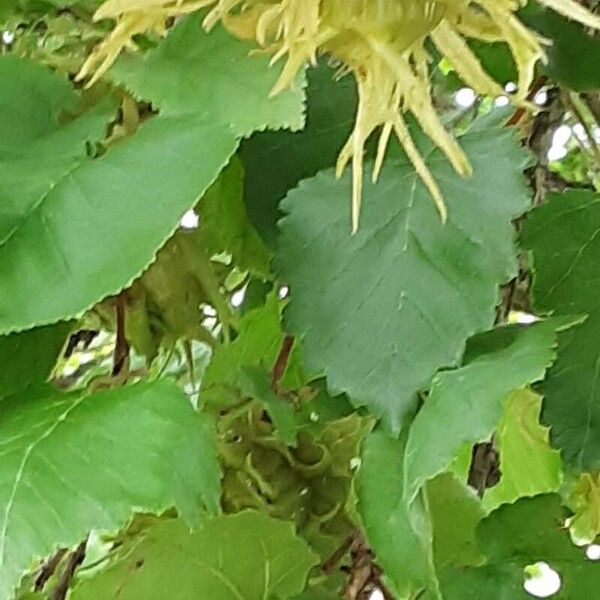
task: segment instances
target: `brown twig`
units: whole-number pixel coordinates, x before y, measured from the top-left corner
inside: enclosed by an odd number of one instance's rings
[[[346,600],[361,600],[368,593],[370,597],[373,587],[373,556],[372,552],[362,539],[357,539],[352,552],[352,564],[349,572],[348,581],[343,592],[343,598]]]
[[[530,102],[534,99],[536,95],[546,83],[548,79],[546,76],[542,76],[533,83],[532,87],[527,96],[527,101]],[[518,124],[527,111],[526,107],[522,106],[516,110],[508,121],[507,120],[506,126],[514,126]]]
[[[344,556],[348,553],[355,543],[359,534],[358,531],[354,531],[348,536],[332,554],[332,555],[321,564],[321,569],[326,575],[330,575],[336,568]]]
[[[551,145],[554,133],[563,121],[565,110],[558,87],[550,87],[548,91],[547,101],[543,109],[535,116],[527,144],[532,153],[536,156],[536,165],[528,172],[534,192],[533,203],[534,207],[542,204],[545,198],[549,172],[548,167],[549,163],[548,152]]]
[[[50,600],[65,600],[72,580],[77,567],[84,561],[87,539],[78,545],[74,551],[70,553],[59,581],[57,585],[50,596]]]
[[[271,386],[274,392],[279,393],[279,384],[287,366],[289,358],[294,342],[294,337],[288,334],[285,334],[281,347],[271,373]]]
[[[63,557],[67,551],[65,548],[59,548],[55,553],[42,564],[34,582],[34,591],[38,592],[42,591],[47,581],[51,578]]]
[[[352,565],[347,569],[348,575],[348,580],[341,596],[346,600],[368,600],[374,591],[378,589],[383,595],[386,600],[396,600],[393,595],[382,581],[383,571],[376,563],[373,553],[358,531],[354,533],[350,551],[351,549]]]
[[[116,340],[113,355],[113,364],[111,376],[115,377],[118,376],[126,365],[127,360],[129,356],[129,345],[126,338],[125,327],[126,294],[123,292],[116,297],[115,311],[116,315]]]
[[[375,583],[376,583],[376,588],[380,590],[384,597],[384,600],[396,600],[396,599],[381,579],[382,574],[377,576]],[[424,589],[420,594],[414,598],[417,600],[425,591]]]
[[[381,568],[377,565],[373,563],[373,575],[372,573],[373,587],[374,589],[378,589],[382,594],[385,600],[396,600],[395,596],[390,591],[382,580],[384,574]],[[427,590],[423,589],[413,598],[410,600],[416,600]]]

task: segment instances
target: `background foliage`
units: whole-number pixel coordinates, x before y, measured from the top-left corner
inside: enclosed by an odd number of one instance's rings
[[[470,46],[489,74],[505,86],[505,97],[478,97],[461,82],[452,64],[431,48],[431,82],[435,107],[472,162],[473,177],[461,180],[413,122],[408,125],[447,202],[448,220],[444,223],[398,142],[392,142],[379,182],[365,182],[360,229],[351,236],[351,176],[334,177],[334,160],[353,128],[358,97],[354,82],[327,55],[301,69],[288,90],[270,97],[282,66],[219,26],[206,33],[201,11],[171,20],[166,35],[137,34],[137,52],[125,52],[97,84],[88,89],[73,77],[112,25],[92,19],[97,0],[7,0],[1,4],[0,109],[0,599],[209,599],[213,600],[514,599],[545,595],[574,600],[595,598],[600,585],[600,472],[600,36],[531,0],[518,14],[524,23],[550,41],[547,63],[538,65],[528,107],[508,106],[518,71],[506,43],[473,41]],[[365,151],[367,175],[377,148],[370,142]]]

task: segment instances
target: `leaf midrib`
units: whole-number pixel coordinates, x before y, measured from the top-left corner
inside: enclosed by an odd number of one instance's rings
[[[4,513],[2,525],[0,532],[0,568],[5,564],[6,547],[9,522],[10,515],[13,509],[16,496],[26,467],[32,453],[39,444],[52,435],[57,428],[66,420],[70,413],[78,407],[84,400],[86,396],[80,396],[74,400],[72,404],[65,410],[59,414],[51,425],[26,447],[20,464],[15,476],[7,504]]]
[[[8,232],[4,238],[0,240],[0,250],[6,247],[9,242],[21,231],[25,224],[41,207],[57,187],[58,187],[77,170],[81,167],[83,163],[89,160],[86,156],[80,156],[72,166],[58,176],[56,180],[51,183],[46,191],[41,195],[39,199],[32,204],[26,213],[16,225]]]

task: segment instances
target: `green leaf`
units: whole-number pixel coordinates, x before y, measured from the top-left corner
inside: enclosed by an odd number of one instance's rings
[[[555,359],[556,331],[572,323],[567,319],[550,319],[543,322],[528,326],[505,326],[480,335],[471,340],[465,358],[465,364],[459,369],[441,372],[434,380],[429,396],[415,419],[408,437],[406,459],[407,494],[412,498],[424,482],[444,470],[452,461],[464,445],[483,441],[491,435],[501,419],[507,399],[510,393],[544,377],[545,372]]]
[[[206,123],[187,117],[150,119],[135,136],[127,139],[98,159],[82,161],[53,185],[8,238],[0,242],[0,332],[8,332],[71,317],[80,313],[105,296],[116,293],[126,286],[152,261],[157,250],[173,232],[183,212],[192,206],[209,186],[234,150],[236,143],[232,135],[220,125]]]
[[[279,438],[292,447],[296,445],[296,435],[298,427],[294,407],[291,400],[287,400],[275,394],[270,385],[269,374],[264,368],[246,366],[241,369],[241,392],[249,397],[259,401],[268,413],[275,427]]]
[[[529,499],[521,499],[517,503],[500,507],[482,522],[478,530],[479,545],[487,557],[487,564],[480,567],[467,566],[460,569],[446,569],[439,575],[445,600],[506,600],[532,599],[523,588],[524,570],[530,564],[543,561],[558,572],[562,581],[561,590],[556,597],[575,600],[594,597],[600,584],[600,565],[585,559],[584,551],[573,545],[563,524],[566,516],[560,505],[560,497],[553,495],[544,495]]]
[[[244,177],[243,168],[238,158],[234,157],[200,201],[198,207],[201,218],[201,225],[199,229],[199,236],[209,256],[225,252],[231,255],[235,265],[242,271],[248,271],[267,279],[270,274],[269,266],[270,254],[255,230],[249,223],[243,198],[243,183]]]
[[[323,586],[319,586],[312,589],[310,589],[296,597],[292,600],[340,600],[340,595],[339,590],[334,588],[329,590],[329,587]]]
[[[508,400],[495,437],[500,454],[501,479],[499,483],[486,491],[482,503],[487,513],[493,510],[501,504],[513,502],[522,496],[533,496],[543,493],[558,491],[562,478],[562,471],[560,454],[549,446],[549,431],[538,423],[542,402],[541,397],[527,390],[520,390],[512,393]]]
[[[275,294],[269,294],[265,306],[250,311],[241,317],[238,337],[231,343],[221,345],[215,348],[211,361],[203,377],[201,395],[202,401],[213,406],[227,406],[240,401],[240,390],[242,386],[241,368],[245,366],[256,367],[262,364],[269,369],[277,358],[283,339],[280,322],[281,304]],[[282,382],[282,386],[297,389],[307,380],[301,369],[297,346],[292,351]]]
[[[111,77],[141,99],[152,102],[165,115],[193,114],[210,120],[231,124],[236,134],[246,135],[257,129],[274,128],[302,129],[304,123],[304,97],[302,76],[294,84],[293,89],[269,99],[269,94],[280,74],[280,68],[269,68],[270,57],[264,54],[249,56],[253,44],[238,40],[219,25],[207,34],[202,27],[203,13],[196,13],[181,20],[158,47],[144,56],[136,55],[123,57],[110,72]]]
[[[532,250],[535,272],[533,291],[536,308],[540,311],[558,314],[588,313],[589,317],[581,326],[561,335],[558,359],[541,388],[545,397],[542,420],[551,427],[551,443],[561,450],[563,459],[578,469],[594,471],[600,468],[600,372],[600,311],[598,301],[600,290],[597,275],[597,267],[600,257],[600,194],[586,191],[570,191],[563,194],[549,194],[548,203],[533,211],[525,224],[522,240],[525,248]]]
[[[544,47],[548,60],[546,64],[539,62],[536,71],[543,73],[577,91],[594,90],[600,87],[600,74],[592,57],[600,56],[600,37],[587,33],[584,27],[576,21],[567,18],[533,0],[529,0],[524,8],[519,11],[519,18],[526,26],[551,42]],[[515,62],[507,43],[489,43],[471,39],[468,44],[481,62],[484,68],[492,77],[503,85],[509,82],[517,82],[518,76]]]
[[[48,200],[49,191],[64,179],[86,159],[86,142],[97,140],[102,137],[108,121],[112,118],[114,111],[113,104],[107,101],[75,119],[61,124],[58,117],[76,106],[79,98],[67,82],[38,65],[12,56],[2,56],[0,62],[0,127],[3,132],[0,149],[0,250],[18,236],[21,229],[27,226]],[[22,260],[25,265],[30,258],[23,256]],[[16,96],[26,98],[22,103]]]
[[[234,270],[247,269],[268,276],[268,252],[246,219],[241,192],[241,167],[234,157],[205,193],[196,209],[200,214],[200,227],[181,227],[158,252],[153,262],[127,290],[125,327],[128,342],[151,363],[161,346],[171,351],[178,340],[200,340],[212,346],[215,342],[214,336],[205,325],[202,306],[210,303],[216,310],[218,320],[223,327],[229,328],[236,319],[221,288],[227,285],[227,278]],[[114,330],[115,312],[114,297],[94,306],[94,312]]]
[[[329,423],[347,416],[355,412],[354,408],[346,395],[331,396],[327,391],[326,380],[322,378],[310,382],[310,386],[315,394],[310,400],[301,402],[298,408],[298,417],[313,431],[322,431],[325,426]]]
[[[188,521],[194,522],[202,505],[213,513],[219,510],[220,485],[213,424],[208,416],[195,414],[188,399],[173,383],[164,380],[150,384],[141,384],[89,394],[76,393],[62,394],[49,387],[34,387],[0,402],[0,438],[2,442],[2,460],[0,472],[0,597],[8,599],[24,572],[33,566],[33,561],[50,554],[58,546],[69,547],[79,543],[90,529],[112,532],[124,526],[134,511],[150,511],[159,513],[174,505]]]
[[[507,44],[502,42],[492,43],[483,42],[478,40],[469,40],[468,44],[470,48],[476,55],[486,72],[496,81],[504,85],[510,82],[516,82],[518,79],[518,73],[517,68],[510,50]]]
[[[0,18],[7,18],[12,17],[16,19],[22,19],[24,14],[36,17],[41,13],[44,14],[48,13],[54,9],[62,9],[74,7],[78,14],[81,9],[91,14],[101,3],[101,0],[3,0],[0,4]]]
[[[448,204],[449,220],[443,225],[429,195],[409,163],[389,161],[376,185],[365,183],[360,229],[356,235],[350,236],[350,173],[338,181],[328,171],[304,182],[285,199],[277,264],[282,281],[289,283],[293,296],[284,316],[287,329],[303,339],[303,354],[309,371],[325,371],[332,390],[347,392],[356,405],[365,405],[396,433],[413,409],[416,392],[427,385],[438,367],[457,364],[467,336],[492,326],[498,286],[515,272],[515,256],[511,220],[528,207],[528,195],[520,172],[525,163],[525,156],[514,140],[512,131],[497,130],[465,136],[462,143],[473,163],[474,175],[470,181],[462,181],[437,151],[427,160]]]
[[[11,395],[23,389],[32,383],[40,383],[46,380],[55,364],[61,350],[72,327],[72,323],[62,323],[34,329],[30,331],[15,334],[0,336],[0,398]]]
[[[528,26],[552,42],[545,48],[548,58],[548,64],[540,66],[542,71],[575,91],[594,90],[600,87],[600,73],[596,63],[600,52],[600,37],[588,34],[583,26],[576,22],[558,14],[549,8],[544,7],[536,2],[528,2],[527,6],[519,12],[520,19]]]
[[[436,569],[449,565],[463,566],[480,564],[482,558],[478,546],[476,536],[476,530],[479,523],[485,515],[479,500],[474,491],[456,479],[452,474],[445,473],[436,477],[427,484],[426,490],[433,533],[433,549]]]
[[[309,570],[318,562],[318,558],[303,540],[297,537],[290,522],[276,520],[257,512],[245,511],[237,514],[224,516],[204,521],[198,529],[191,533],[179,519],[161,522],[146,532],[143,538],[120,551],[116,560],[106,570],[95,577],[82,581],[72,595],[73,600],[109,598],[118,590],[120,600],[162,600],[167,597],[173,600],[188,600],[195,598],[226,600],[263,600],[278,598],[285,600],[301,592],[304,588]]]
[[[0,122],[2,126],[2,137],[0,141],[0,156],[4,157],[7,152],[20,153],[32,143],[56,132],[59,128],[59,115],[65,111],[74,109],[78,100],[77,95],[67,80],[59,77],[41,65],[9,55],[3,55],[0,59],[0,79],[3,83],[0,89]]]
[[[367,436],[363,444],[362,465],[355,481],[358,500],[358,508],[368,543],[374,551],[378,565],[382,568],[390,587],[400,598],[417,597],[422,590],[429,589],[434,597],[439,597],[437,593],[438,587],[433,565],[432,536],[426,499],[420,496],[411,504],[405,502],[404,489],[403,459],[405,450],[405,435],[398,440],[390,438],[380,429]]]
[[[281,216],[277,205],[301,179],[314,176],[319,170],[334,166],[338,154],[352,130],[355,118],[357,96],[353,77],[347,76],[335,81],[335,71],[321,61],[318,66],[307,70],[307,106],[306,127],[301,131],[274,131],[257,132],[241,144],[240,153],[245,169],[245,198],[250,219],[263,238],[270,246],[274,246],[277,234],[276,224]]]

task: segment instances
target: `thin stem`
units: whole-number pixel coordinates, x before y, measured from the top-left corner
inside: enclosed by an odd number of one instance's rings
[[[172,358],[175,351],[176,344],[174,342],[169,349],[167,353],[166,357],[156,377],[157,380],[161,378],[164,374]]]
[[[286,334],[283,339],[280,351],[271,372],[271,386],[274,392],[278,394],[280,381],[285,372],[294,342],[294,337],[290,335]]]
[[[73,577],[78,566],[81,565],[85,557],[87,539],[80,543],[74,551],[70,553],[66,564],[59,581],[50,596],[50,600],[65,600]]]
[[[116,341],[113,356],[113,365],[111,375],[114,377],[119,376],[126,366],[127,359],[129,358],[129,345],[126,336],[125,328],[126,318],[126,294],[123,292],[116,297],[116,304],[115,308],[116,318]]]
[[[332,555],[321,564],[321,569],[326,575],[330,575],[335,569],[344,556],[348,553],[356,541],[358,534],[356,530],[348,536],[332,554]]]
[[[545,76],[540,76],[533,84],[527,96],[527,101],[530,102],[534,99],[536,95],[544,85],[547,81],[548,78]],[[527,111],[526,106],[521,106],[516,110],[508,121],[507,120],[506,126],[516,126],[521,120]]]
[[[180,241],[180,247],[189,264],[192,268],[197,279],[204,290],[217,313],[218,319],[222,326],[225,341],[229,342],[231,337],[230,332],[231,326],[236,330],[238,326],[236,317],[232,312],[226,300],[223,296],[220,289],[220,283],[215,276],[211,260],[200,246],[192,240],[183,237]]]
[[[593,129],[590,120],[589,115],[585,116],[584,112],[589,112],[583,103],[575,93],[563,92],[562,99],[564,104],[574,115],[583,127],[588,139],[590,146],[589,150],[596,161],[600,164],[600,149],[596,143]]]
[[[47,581],[51,578],[63,557],[67,553],[67,548],[59,548],[51,557],[42,564],[34,583],[34,591],[38,592],[42,591]]]

